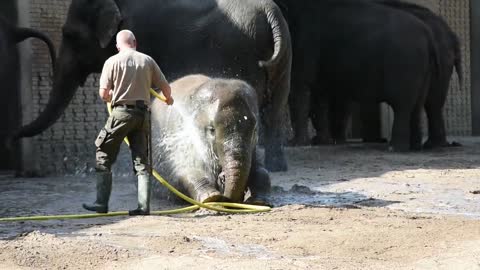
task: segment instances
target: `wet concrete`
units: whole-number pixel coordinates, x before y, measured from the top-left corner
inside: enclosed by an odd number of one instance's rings
[[[445,152],[396,155],[376,149],[359,149],[358,145],[339,147],[330,146],[326,147],[294,148],[287,149],[287,156],[291,159],[289,172],[272,174],[273,188],[268,200],[276,207],[294,204],[299,204],[323,207],[386,207],[414,213],[434,213],[450,215],[462,215],[480,220],[480,196],[473,191],[480,190],[479,174],[480,138],[457,139],[466,145],[462,148]],[[81,207],[82,203],[95,201],[95,180],[93,175],[38,178],[15,178],[4,176],[0,181],[0,217],[90,213]],[[136,208],[136,178],[132,175],[128,157],[124,154],[118,163],[114,176],[112,195],[110,202],[110,211],[121,211]],[[172,200],[173,195],[157,185],[157,192],[152,201],[152,210],[177,208],[185,205],[176,200]],[[376,161],[366,165],[362,159],[370,159]],[[318,159],[318,155],[323,155],[322,159]]]
[[[77,177],[69,176],[67,177],[27,178],[13,178],[0,181],[0,217],[30,216],[39,215],[53,215],[91,213],[82,208],[81,204],[95,201],[95,180],[93,176],[87,177]],[[275,207],[293,204],[317,205],[339,207],[353,205],[370,199],[364,195],[352,192],[335,193],[331,192],[316,192],[305,186],[294,185],[291,189],[287,191],[280,187],[274,186],[268,199]],[[109,208],[110,211],[124,211],[136,207],[136,186],[134,177],[114,177],[114,180]],[[177,200],[171,200],[172,195],[166,196],[167,191],[160,191],[152,200],[152,209],[158,210],[184,206]]]
[[[355,190],[355,185],[344,191],[335,190],[334,185],[311,187],[295,184],[287,190],[279,186],[274,186],[268,200],[275,207],[296,204],[324,207],[343,207],[348,208],[371,207],[386,207],[420,213],[430,213],[463,215],[480,219],[480,196],[473,194],[466,197],[463,191],[456,189],[444,189],[441,184],[425,184],[414,186],[404,186],[403,190],[397,188],[393,191],[388,189],[388,184],[377,183],[378,188],[383,188],[383,193],[404,194],[409,195],[410,200],[402,201],[374,198],[380,196],[377,190]],[[85,202],[93,202],[95,198],[95,183],[94,177],[71,177],[39,178],[21,178],[3,179],[0,183],[0,217],[72,214],[91,213],[82,208],[81,204]],[[110,211],[121,211],[136,208],[136,187],[134,178],[122,176],[114,179],[112,194],[110,201]],[[159,210],[181,207],[187,205],[177,200],[171,200],[172,195],[164,196],[169,191],[162,191],[152,198],[152,209]],[[425,193],[436,193],[435,197]],[[415,201],[412,197],[418,197]]]

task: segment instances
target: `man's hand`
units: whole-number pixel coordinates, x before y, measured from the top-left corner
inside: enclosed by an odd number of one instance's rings
[[[100,88],[99,90],[99,94],[103,101],[106,102],[110,102],[112,98],[113,92],[113,90],[108,90],[104,88]]]
[[[167,105],[173,105],[174,101],[175,100],[171,97],[173,96],[168,96],[170,97],[167,97],[165,102],[166,102]]]

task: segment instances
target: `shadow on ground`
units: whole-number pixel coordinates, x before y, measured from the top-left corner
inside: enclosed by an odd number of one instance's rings
[[[273,187],[269,200],[275,207],[293,204],[299,204],[324,207],[344,207],[348,208],[365,207],[385,207],[398,204],[400,201],[368,197],[368,192],[355,191],[355,188],[343,190],[328,189],[333,186],[359,179],[372,178],[375,182],[388,172],[414,171],[421,169],[446,170],[455,169],[473,169],[479,167],[480,147],[480,138],[458,139],[465,147],[453,148],[437,151],[414,153],[393,153],[385,152],[383,146],[366,144],[350,144],[339,146],[305,147],[287,148],[286,152],[290,168],[288,172],[271,173]],[[71,214],[90,213],[81,207],[82,203],[95,201],[95,184],[93,176],[68,176],[70,177],[32,178],[8,178],[0,180],[0,217]],[[115,217],[78,220],[0,223],[0,239],[8,239],[35,230],[56,234],[73,234],[88,227],[119,222],[131,217]],[[131,171],[129,156],[123,155],[116,164],[111,202],[109,211],[123,211],[136,208],[136,182]],[[172,201],[170,193],[160,192],[161,196],[153,197],[152,210],[160,210],[178,208],[184,206]],[[378,185],[389,185],[379,181]]]

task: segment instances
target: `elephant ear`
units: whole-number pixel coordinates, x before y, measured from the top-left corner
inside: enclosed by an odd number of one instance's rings
[[[217,115],[219,110],[220,101],[221,100],[217,99],[209,106],[208,111],[208,115],[209,119],[214,119],[216,115]]]
[[[117,32],[120,23],[122,19],[120,11],[115,1],[111,0],[102,0],[99,9],[98,16],[96,24],[96,35],[100,43],[100,46],[103,48],[107,47],[111,40]]]

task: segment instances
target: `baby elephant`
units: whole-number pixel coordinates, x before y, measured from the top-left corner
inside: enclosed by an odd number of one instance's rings
[[[243,81],[231,79],[215,79],[200,75],[191,75],[179,79],[171,84],[173,97],[175,101],[174,106],[167,106],[157,99],[152,103],[152,135],[153,163],[154,167],[160,174],[195,200],[202,202],[227,201],[233,202],[264,203],[261,198],[270,190],[270,179],[267,171],[259,162],[256,151],[258,132],[259,118],[256,92],[250,85]]]

